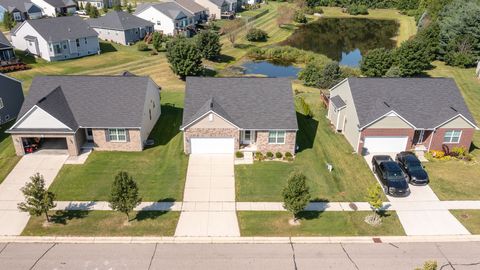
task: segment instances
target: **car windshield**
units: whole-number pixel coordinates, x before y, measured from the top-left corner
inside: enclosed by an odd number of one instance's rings
[[[408,169],[411,171],[422,171],[423,169],[422,165],[419,163],[412,163],[414,164],[409,164]]]
[[[400,170],[392,170],[387,172],[387,175],[389,179],[395,181],[404,179],[404,176],[402,171]]]

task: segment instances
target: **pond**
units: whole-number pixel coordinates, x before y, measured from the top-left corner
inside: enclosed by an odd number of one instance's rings
[[[285,41],[280,44],[311,51],[325,55],[330,58],[337,61],[342,65],[357,67],[361,61],[362,55],[374,48],[393,48],[397,45],[394,39],[397,35],[399,26],[397,22],[393,20],[378,20],[359,18],[322,18],[314,22],[302,26],[298,29]]]
[[[301,68],[296,67],[292,65],[288,65],[286,66],[265,61],[251,61],[245,63],[242,65],[243,69],[243,74],[248,75],[263,75],[269,77],[289,77],[296,78]]]

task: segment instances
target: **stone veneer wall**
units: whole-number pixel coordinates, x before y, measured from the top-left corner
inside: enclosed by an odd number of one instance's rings
[[[292,154],[296,153],[295,152],[296,140],[296,131],[286,131],[285,142],[284,144],[269,144],[268,139],[269,131],[256,131],[256,142],[258,151],[263,153],[270,152],[274,153],[279,152],[283,153],[288,152]]]
[[[129,141],[125,142],[107,142],[105,132],[106,134],[106,129],[92,129],[95,148],[96,150],[105,151],[143,151],[143,145],[140,130],[131,130],[133,129],[128,130],[129,134]]]
[[[238,129],[234,128],[189,128],[184,131],[184,151],[186,154],[190,154],[190,139],[193,138],[236,138],[234,143],[236,152],[239,148],[239,133]]]

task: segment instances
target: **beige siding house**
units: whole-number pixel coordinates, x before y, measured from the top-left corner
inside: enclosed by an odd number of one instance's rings
[[[11,133],[17,155],[22,155],[41,149],[51,149],[67,151],[70,156],[77,156],[83,147],[103,151],[142,151],[150,133],[159,118],[161,113],[160,98],[160,88],[148,77],[139,77],[129,74],[122,76],[48,76],[36,77],[32,82],[29,94],[26,98],[21,110],[17,122],[6,132]]]
[[[354,151],[361,154],[395,152],[410,150],[421,152],[433,150],[451,151],[455,147],[463,147],[469,150],[475,130],[478,128],[455,83],[452,79],[436,78],[349,78],[330,89],[330,97],[327,117],[336,131],[342,133],[353,147]]]
[[[290,80],[285,79],[269,78],[197,78],[191,77],[187,79],[184,114],[181,129],[184,134],[184,150],[186,154],[207,153],[211,154],[220,153],[233,153],[237,151],[250,152],[295,153],[296,145],[296,133],[298,128]]]

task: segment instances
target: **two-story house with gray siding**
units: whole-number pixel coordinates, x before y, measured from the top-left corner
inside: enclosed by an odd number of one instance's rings
[[[84,20],[77,16],[68,16],[66,17],[49,18],[38,20],[31,20],[25,21],[21,24],[17,25],[11,32],[12,43],[16,49],[21,50],[42,58],[48,61],[58,61],[81,57],[100,53],[100,49],[97,32],[90,27]]]
[[[38,19],[42,17],[42,9],[28,0],[0,0],[0,21],[2,21],[4,16],[5,12],[10,12],[13,18],[17,22],[21,22],[28,19]]]
[[[24,100],[23,90],[22,87],[22,83],[16,79],[12,78],[0,73],[0,125],[8,122],[16,118],[19,112],[21,107]]]
[[[124,45],[129,45],[141,40],[149,33],[153,32],[154,24],[149,21],[140,18],[123,11],[112,11],[99,18],[86,20],[87,22],[98,34],[100,39],[115,42]]]

